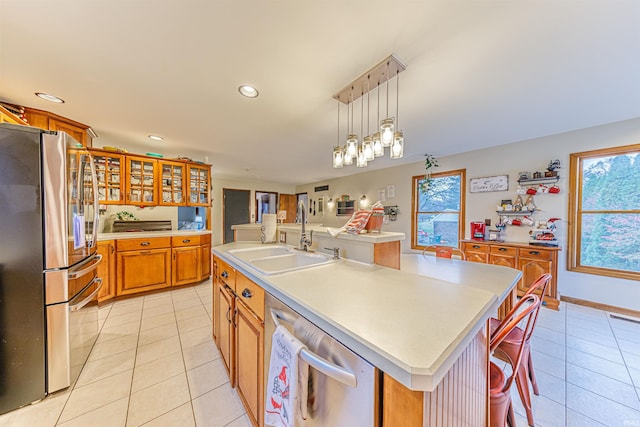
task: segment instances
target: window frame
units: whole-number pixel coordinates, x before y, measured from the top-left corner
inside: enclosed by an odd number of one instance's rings
[[[464,225],[466,216],[465,211],[466,189],[466,169],[457,169],[444,172],[432,173],[431,178],[439,178],[447,176],[460,176],[460,205],[458,231],[458,241],[455,247],[460,248],[460,240],[464,239],[465,233],[465,227]],[[431,212],[417,212],[418,202],[418,190],[417,185],[418,181],[425,178],[424,174],[412,177],[412,208],[411,231],[411,249],[422,250],[428,246],[418,245],[417,238],[418,215]]]
[[[569,169],[569,189],[568,212],[569,218],[567,247],[567,270],[575,272],[635,280],[640,280],[640,273],[610,268],[588,266],[580,264],[580,253],[582,237],[582,214],[640,214],[640,210],[582,210],[582,200],[583,178],[582,173],[584,160],[587,159],[635,153],[640,157],[640,144],[634,144],[625,146],[601,149],[570,154]]]

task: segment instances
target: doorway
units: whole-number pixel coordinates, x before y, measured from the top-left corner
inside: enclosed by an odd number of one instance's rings
[[[234,241],[234,233],[230,226],[234,225],[241,224],[246,224],[250,222],[249,218],[250,210],[250,190],[227,189],[223,187],[223,228],[224,230],[223,243],[230,243]]]
[[[255,191],[255,217],[257,223],[262,223],[262,215],[266,213],[267,214],[277,214],[277,206],[278,192],[271,192]]]

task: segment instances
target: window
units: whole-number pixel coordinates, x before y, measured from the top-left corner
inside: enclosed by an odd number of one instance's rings
[[[465,170],[456,170],[448,172],[432,174],[429,180],[423,175],[413,177],[412,228],[412,249],[421,249],[428,245],[437,244],[458,247],[458,242],[464,234],[464,214]]]
[[[638,280],[640,276],[640,190],[640,144],[622,147],[571,154],[570,159],[570,186],[569,211],[570,215],[569,238],[569,270]]]

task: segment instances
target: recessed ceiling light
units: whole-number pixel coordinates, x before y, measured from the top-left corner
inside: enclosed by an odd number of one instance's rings
[[[248,85],[241,85],[238,89],[241,94],[246,97],[252,98],[256,98],[259,94],[257,90],[257,89],[252,86]]]
[[[35,95],[45,100],[56,103],[63,103],[66,102],[62,99],[56,96],[50,94],[37,92],[36,91]]]
[[[149,138],[155,141],[162,141],[163,139],[164,138],[156,135],[148,135],[148,139]]]

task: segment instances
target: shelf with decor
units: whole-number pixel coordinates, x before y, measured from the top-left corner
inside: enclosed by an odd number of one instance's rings
[[[532,215],[537,211],[533,210],[532,211],[526,210],[522,210],[518,211],[496,211],[496,213],[500,216],[528,216]]]
[[[523,179],[518,179],[518,183],[522,185],[523,183],[524,185],[531,184],[554,184],[560,181],[560,177],[559,174],[554,176],[537,178]]]

